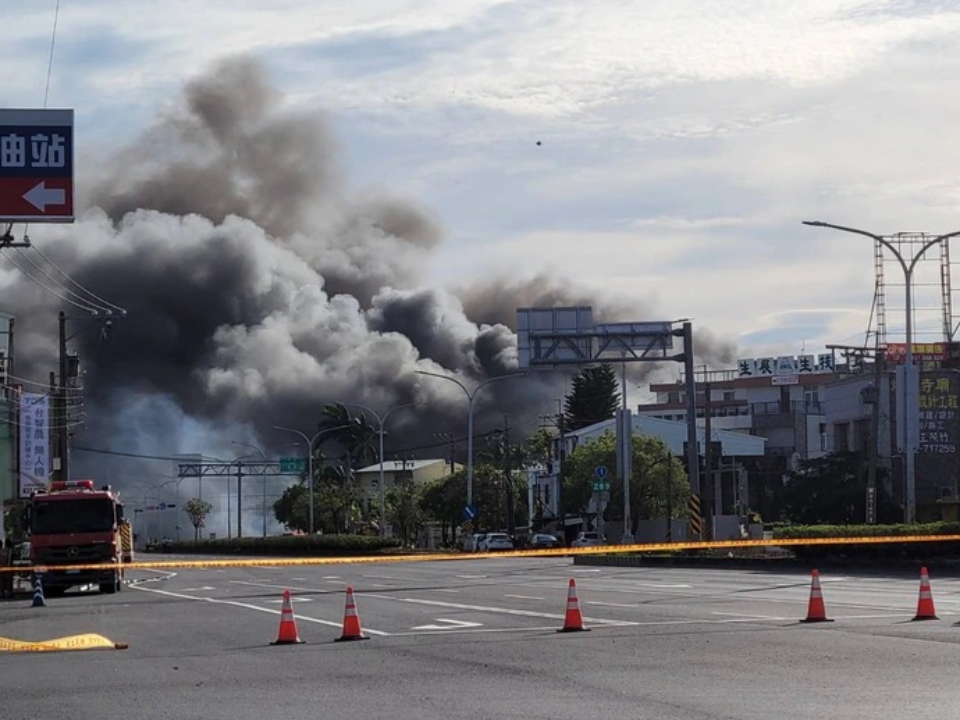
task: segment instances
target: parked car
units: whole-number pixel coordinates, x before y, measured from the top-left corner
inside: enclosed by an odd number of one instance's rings
[[[512,538],[507,533],[488,533],[480,542],[480,552],[492,552],[500,550],[513,550],[514,546]]]
[[[466,552],[477,552],[481,551],[480,544],[485,537],[485,533],[474,533],[464,537],[464,541],[463,550]]]
[[[607,539],[598,532],[592,531],[584,531],[579,533],[575,539],[571,542],[571,547],[589,547],[603,545],[607,543]]]
[[[552,548],[563,547],[563,542],[555,536],[550,534],[538,533],[530,537],[529,547],[533,549]]]

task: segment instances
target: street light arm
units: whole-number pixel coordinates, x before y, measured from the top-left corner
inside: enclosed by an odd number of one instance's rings
[[[258,452],[265,463],[268,459],[262,449],[257,446],[250,443],[243,442],[237,441],[232,441],[230,443],[238,446],[250,448]]]
[[[416,370],[414,373],[424,375],[431,376],[447,380],[456,383],[465,393],[470,399],[471,395],[468,389],[462,382],[451,376],[422,370]]]
[[[956,231],[938,236],[925,243],[916,254],[910,264],[910,271],[912,271],[918,262],[929,248],[944,240],[960,235],[960,231]]]
[[[900,264],[905,274],[909,276],[912,272],[916,260],[909,265],[896,247],[885,238],[877,234],[860,229],[837,225],[820,221],[803,221],[803,224],[810,226],[828,228],[868,237],[882,244],[892,252]]]

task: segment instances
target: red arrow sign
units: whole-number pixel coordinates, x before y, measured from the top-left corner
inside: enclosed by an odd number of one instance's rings
[[[23,222],[55,218],[62,220],[69,220],[73,218],[72,178],[42,178],[0,177],[0,218],[9,221],[18,221]]]

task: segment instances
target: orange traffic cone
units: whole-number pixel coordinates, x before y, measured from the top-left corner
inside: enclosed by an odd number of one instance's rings
[[[577,594],[575,580],[571,578],[568,587],[568,593],[566,610],[564,624],[563,628],[556,632],[568,632],[587,631],[588,629],[584,627],[583,619]]]
[[[932,620],[939,619],[936,614],[934,604],[927,568],[923,567],[921,570],[921,579],[917,613],[913,620]]]
[[[285,590],[283,596],[283,601],[281,611],[281,617],[277,641],[272,645],[298,644],[303,642],[298,635],[292,604],[290,590]]]
[[[346,599],[343,623],[343,629],[342,636],[335,642],[361,640],[365,640],[370,639],[363,635],[361,625],[354,598],[353,589],[351,585],[346,588]]]
[[[815,568],[812,572],[811,591],[809,601],[807,617],[801,621],[806,623],[821,622],[833,622],[826,615],[818,571]]]

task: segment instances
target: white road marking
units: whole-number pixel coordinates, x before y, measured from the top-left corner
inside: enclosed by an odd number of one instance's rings
[[[535,600],[542,601],[546,599],[543,597],[523,595],[506,594],[502,597],[509,598],[528,600]]]
[[[337,575],[332,575],[328,576],[323,576],[322,579],[327,580],[337,579],[341,579],[341,576]]]
[[[209,602],[215,604],[227,605],[276,615],[280,615],[283,610],[276,610],[242,602],[205,597],[200,597],[140,586],[134,586],[133,589],[164,595],[181,599]],[[342,622],[334,622],[303,615],[296,615],[297,620],[333,627],[342,627]],[[392,633],[364,628],[364,632],[372,635],[385,636],[390,636]]]
[[[635,604],[631,604],[613,603],[598,601],[584,601],[584,604],[588,604],[593,605],[609,607],[630,608],[635,608],[638,606]]]
[[[299,577],[293,577],[290,579],[296,581],[301,582],[305,582],[309,580],[307,578]]]
[[[364,573],[362,577],[372,578],[394,580],[421,581],[425,579],[422,577],[411,577],[407,576],[385,575],[380,574]]]
[[[393,585],[378,583],[370,583],[371,588],[372,587],[381,588],[390,588],[394,587]]]
[[[482,623],[463,621],[441,618],[437,618],[437,623],[444,623],[443,625],[437,624],[424,625],[413,627],[412,630],[423,630],[446,631],[456,629],[460,629],[482,627]]]
[[[745,620],[751,619],[760,620],[786,620],[787,618],[776,616],[771,616],[754,614],[738,613],[714,611],[711,614],[715,615],[739,618]]]
[[[467,610],[490,613],[563,620],[565,616],[561,614],[548,613],[491,606],[481,606],[411,598],[404,598],[382,595],[372,595],[368,598],[389,600],[406,603],[442,607],[450,609]],[[639,623],[630,621],[608,620],[596,618],[583,618],[587,621],[613,626],[633,626]]]
[[[180,589],[181,592],[198,592],[215,590],[215,588],[210,586],[203,586],[199,587],[185,588]]]
[[[490,576],[484,575],[458,575],[455,577],[462,579],[484,579]]]
[[[454,594],[458,594],[461,592],[457,589],[435,588],[430,589],[426,589],[425,591],[437,592]]]

